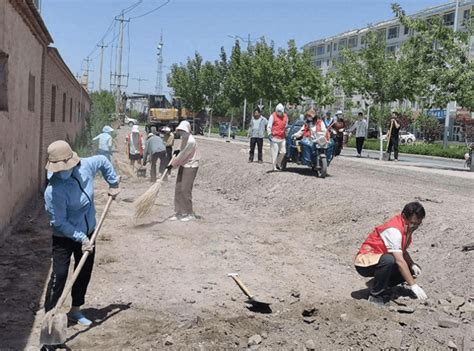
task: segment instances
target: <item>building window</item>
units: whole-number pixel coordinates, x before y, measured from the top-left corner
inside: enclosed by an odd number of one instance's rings
[[[380,40],[384,41],[386,38],[386,28],[382,28],[384,29],[377,30],[377,38]]]
[[[390,45],[392,46],[387,46],[386,49],[386,53],[390,55],[394,55],[396,51],[396,45]]]
[[[71,96],[70,101],[70,109],[69,113],[70,115],[69,122],[72,122],[73,110],[73,100]]]
[[[5,52],[0,51],[0,111],[8,111],[8,54],[4,53]]]
[[[358,37],[356,36],[352,36],[354,37],[349,38],[348,43],[348,48],[353,48],[357,47],[358,41]]]
[[[325,46],[324,45],[320,45],[317,47],[316,54],[319,56],[324,55],[324,50]]]
[[[321,60],[317,60],[315,63],[316,67],[321,68],[322,62]]]
[[[463,15],[463,20],[465,21],[469,21],[470,19],[470,9],[466,9],[468,10],[464,10]]]
[[[364,45],[366,42],[366,37],[364,34],[362,37],[361,35],[361,40],[360,41],[361,45]]]
[[[62,122],[65,122],[66,118],[66,93],[63,93],[62,110]]]
[[[330,61],[328,58],[326,61],[326,66],[329,67],[330,67]]]
[[[56,99],[56,95],[57,87],[54,85],[52,85],[51,96],[51,122],[55,122],[55,117]]]
[[[404,35],[408,35],[410,30],[409,27],[405,26],[404,27]]]
[[[29,75],[28,94],[28,110],[32,112],[34,112],[35,108],[35,76],[30,73]]]
[[[328,44],[327,47],[327,53],[330,53],[331,51],[331,44]]]
[[[339,45],[338,43],[339,48],[338,50],[340,51],[345,48],[347,47],[347,39],[343,39],[339,40]]]
[[[333,43],[333,51],[337,51],[337,43]]]
[[[391,39],[398,38],[399,34],[399,26],[393,26],[388,29],[388,35],[387,39]]]
[[[443,21],[444,25],[449,26],[454,25],[455,12],[451,12],[450,13],[444,14],[443,17]]]

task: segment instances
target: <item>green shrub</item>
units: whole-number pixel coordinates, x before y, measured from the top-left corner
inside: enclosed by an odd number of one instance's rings
[[[438,144],[415,143],[413,144],[400,144],[399,151],[401,153],[414,154],[432,156],[451,158],[458,159],[463,159],[466,148],[462,145],[450,145],[445,150],[442,145]],[[365,149],[374,150],[379,150],[379,140],[373,139],[366,139],[364,146]],[[355,138],[350,138],[348,144],[349,147],[355,147]],[[384,151],[388,147],[386,142],[383,143]]]

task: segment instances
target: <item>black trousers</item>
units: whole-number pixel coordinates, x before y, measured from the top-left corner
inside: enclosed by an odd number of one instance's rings
[[[54,308],[60,297],[64,289],[67,279],[71,256],[74,255],[74,267],[76,268],[82,256],[81,243],[72,240],[67,238],[53,236],[52,254],[53,260],[52,271],[46,294],[45,307],[46,312]],[[95,254],[95,249],[88,257],[77,279],[72,288],[72,306],[79,306],[84,305],[87,288],[90,280],[93,267]]]
[[[371,296],[378,296],[382,294],[388,288],[395,286],[404,282],[404,280],[395,261],[394,255],[389,254],[383,254],[376,265],[365,267],[360,267],[356,266],[356,270],[361,276],[366,277],[375,277],[374,285],[370,292]]]
[[[365,139],[365,137],[356,137],[356,145],[357,153],[360,155],[362,151],[363,146]]]
[[[262,149],[263,147],[263,138],[256,138],[252,137],[251,139],[250,137],[250,145],[249,160],[253,162],[254,158],[255,145],[257,145],[258,149],[258,161],[262,161],[263,159]]]
[[[335,151],[335,156],[339,156],[343,148],[343,141],[344,137],[342,133],[338,133],[335,138],[335,144],[336,142]]]
[[[390,138],[390,140],[388,146],[388,154],[390,155],[393,148],[394,154],[394,159],[397,159],[398,161],[399,143],[399,138],[397,137],[395,138]]]
[[[171,160],[173,151],[172,148],[172,146],[166,146],[166,160],[167,166]]]

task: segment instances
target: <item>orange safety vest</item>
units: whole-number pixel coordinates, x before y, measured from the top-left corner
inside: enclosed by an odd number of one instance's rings
[[[285,139],[286,129],[287,122],[288,118],[286,114],[283,114],[283,117],[279,117],[274,111],[273,116],[272,135],[273,137],[281,139]]]
[[[142,143],[142,135],[143,134],[139,133],[139,138],[138,143],[140,156],[143,157],[144,151]],[[131,134],[133,133],[129,133],[126,139],[127,143],[127,154],[130,154],[130,150]]]
[[[303,136],[303,138],[312,138],[312,133],[311,129],[306,122],[304,125]],[[317,133],[321,132],[322,128],[322,121],[318,119],[316,123],[316,133]],[[325,134],[325,137],[327,141],[330,139],[330,135],[328,129]]]
[[[400,214],[393,217],[385,223],[375,228],[373,232],[369,234],[369,235],[359,250],[357,256],[358,257],[367,255],[368,256],[373,256],[369,259],[373,264],[377,263],[379,258],[384,254],[388,253],[388,250],[385,245],[380,235],[383,231],[389,228],[395,228],[399,230],[402,235],[402,251],[406,251],[412,240],[411,235],[407,243],[407,233],[405,227],[405,223],[401,214]],[[359,260],[356,257],[356,265]],[[359,261],[364,261],[363,259]],[[373,259],[376,258],[376,261]]]

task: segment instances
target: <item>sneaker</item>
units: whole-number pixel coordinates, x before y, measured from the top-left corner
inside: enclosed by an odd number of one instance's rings
[[[248,160],[248,163],[252,163],[254,161],[252,160]]]
[[[398,159],[394,159],[394,162],[398,162],[399,160]]]
[[[186,222],[190,221],[195,220],[197,219],[195,215],[193,214],[185,216],[180,219],[181,222]]]
[[[374,304],[378,306],[383,306],[385,305],[384,300],[382,296],[374,296],[370,295],[368,298],[368,300],[369,302]]]
[[[184,216],[176,214],[169,218],[170,221],[174,221],[181,220],[181,218]]]
[[[258,163],[261,164],[264,162],[262,160],[258,160]]]
[[[360,158],[361,156],[361,154],[358,154],[357,157]]]
[[[69,320],[80,325],[85,326],[90,326],[92,323],[92,321],[86,318],[82,312],[83,311],[79,311],[70,313],[67,314]]]

